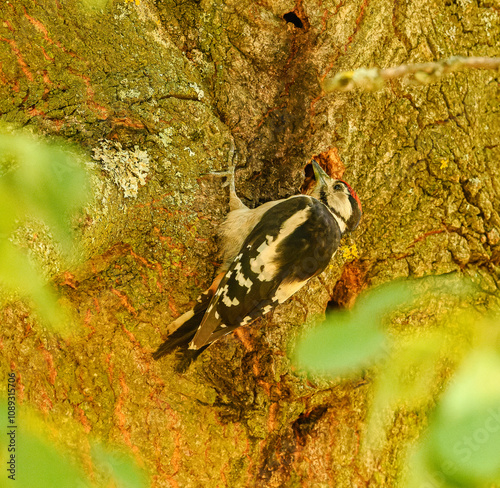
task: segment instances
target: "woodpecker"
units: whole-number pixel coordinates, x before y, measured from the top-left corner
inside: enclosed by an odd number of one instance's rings
[[[230,211],[221,227],[221,234],[223,263],[211,287],[201,294],[193,308],[172,322],[167,328],[167,338],[152,356],[157,359],[176,350],[182,358],[177,367],[177,371],[184,371],[195,358],[211,344],[241,326],[250,324],[268,313],[276,306],[284,302],[325,269],[338,248],[343,234],[352,231],[358,226],[362,213],[362,207],[356,192],[344,181],[330,178],[314,159],[312,165],[314,181],[308,183],[305,193],[266,203],[254,209],[247,208],[236,195],[234,180],[234,165],[224,175],[229,177]]]

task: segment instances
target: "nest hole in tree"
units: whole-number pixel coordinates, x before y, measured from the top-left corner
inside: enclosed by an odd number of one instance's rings
[[[304,168],[304,178],[300,191],[302,194],[306,194],[315,184],[316,183],[313,169],[312,163],[308,163]]]
[[[303,28],[304,26],[303,22],[302,21],[297,15],[295,12],[291,11],[291,12],[286,13],[283,15],[283,19],[287,22],[288,22],[292,23],[295,27],[299,28]]]
[[[324,415],[327,411],[327,406],[320,405],[312,409],[312,410],[301,413],[296,420],[292,423],[292,428],[300,445],[305,445],[306,439],[311,433],[314,428]]]
[[[340,310],[344,308],[336,299],[331,299],[327,304],[326,309],[326,313],[328,313],[330,311]]]

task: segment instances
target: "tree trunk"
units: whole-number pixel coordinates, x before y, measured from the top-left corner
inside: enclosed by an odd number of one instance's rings
[[[500,12],[490,1],[312,0],[227,1],[111,0],[107,9],[87,8],[79,0],[11,0],[0,5],[0,111],[3,121],[77,142],[88,151],[95,198],[77,224],[85,252],[83,265],[60,274],[54,262],[48,265],[65,303],[76,315],[74,334],[64,339],[40,326],[22,303],[13,303],[2,311],[2,372],[16,371],[19,402],[34,406],[57,425],[70,416],[75,428],[62,439],[92,474],[88,440],[96,436],[131,449],[150,474],[153,487],[308,487],[395,486],[401,474],[406,442],[418,437],[424,412],[399,412],[384,449],[368,458],[359,451],[372,377],[345,381],[310,380],[293,368],[288,353],[295,338],[331,306],[348,308],[363,289],[394,279],[455,272],[473,277],[482,287],[485,308],[498,303],[500,248],[499,73],[469,70],[448,75],[440,81],[421,87],[401,78],[380,91],[323,94],[319,82],[340,71],[375,66],[382,68],[458,55],[499,56]],[[358,230],[343,241],[351,252],[338,253],[328,270],[268,317],[212,345],[184,376],[174,373],[172,357],[155,362],[151,357],[170,321],[188,309],[198,294],[209,286],[217,267],[216,229],[228,210],[228,197],[220,179],[206,173],[225,169],[232,137],[239,156],[236,184],[239,195],[250,206],[298,193],[305,164],[316,155],[328,172],[349,182],[363,202],[364,217]]]

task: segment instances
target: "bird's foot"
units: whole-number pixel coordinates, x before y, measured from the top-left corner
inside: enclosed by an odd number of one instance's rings
[[[234,188],[234,181],[235,167],[233,166],[224,171],[214,171],[207,173],[210,175],[219,177],[223,177],[227,178],[226,181],[221,184],[222,187],[225,187],[229,185]]]
[[[222,185],[223,187],[230,186],[230,191],[235,192],[235,170],[237,163],[237,159],[238,159],[235,147],[234,141],[235,140],[231,139],[230,144],[228,155],[228,170],[224,171],[211,172],[210,174],[221,177],[227,177],[226,181]]]
[[[241,208],[246,208],[239,198],[236,193],[235,186],[235,171],[238,159],[237,154],[235,147],[234,141],[232,138],[228,154],[228,169],[225,171],[214,171],[207,174],[219,177],[225,177],[226,181],[222,183],[222,187],[229,186],[230,206],[230,211],[235,210]]]

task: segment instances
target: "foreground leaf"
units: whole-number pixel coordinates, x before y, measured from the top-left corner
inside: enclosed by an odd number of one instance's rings
[[[32,257],[25,250],[14,244],[13,233],[27,221],[42,222],[47,225],[63,256],[67,258],[71,256],[76,247],[70,221],[71,214],[86,201],[89,185],[86,172],[78,162],[78,155],[74,149],[48,142],[43,142],[26,133],[1,131],[0,127],[0,286],[6,295],[17,294],[31,299],[39,313],[40,318],[48,324],[59,328],[67,322],[57,302],[56,296],[46,285],[45,281]]]
[[[408,283],[398,282],[372,290],[360,298],[353,312],[338,312],[330,314],[324,324],[308,332],[307,336],[300,341],[295,352],[295,359],[298,366],[311,372],[326,374],[334,376],[352,373],[366,367],[374,361],[388,354],[388,347],[386,336],[380,328],[381,321],[384,315],[411,298],[412,292]]]

